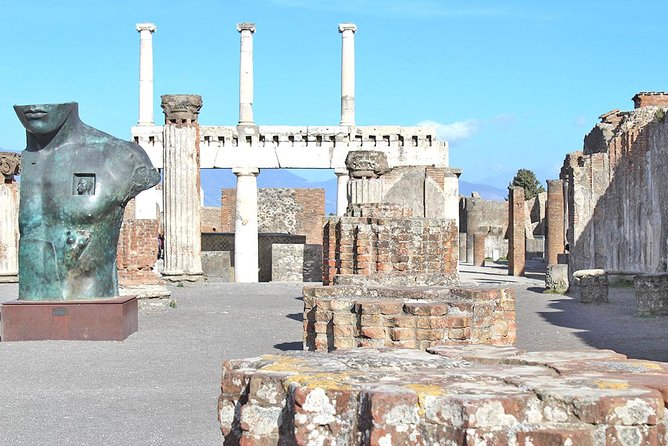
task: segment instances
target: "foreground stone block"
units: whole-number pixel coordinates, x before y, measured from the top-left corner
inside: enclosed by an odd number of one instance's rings
[[[609,302],[608,297],[608,281],[606,272],[601,269],[592,269],[588,270],[582,270],[576,271],[573,275],[575,284],[579,287],[580,295],[580,301],[583,303],[594,303],[596,304]]]
[[[649,316],[668,315],[668,273],[661,273],[659,274],[641,274],[634,276],[635,295],[637,300],[637,316]]]
[[[667,420],[664,406],[668,391],[668,364],[630,359],[609,350],[596,351],[525,353],[510,347],[472,346],[442,346],[431,349],[429,353],[416,350],[367,348],[330,353],[294,352],[226,362],[223,367],[221,391],[218,402],[218,416],[225,445],[253,444],[272,445],[358,444],[369,445],[516,445],[520,446],[577,445],[666,445],[665,427]]]
[[[546,267],[545,286],[547,291],[559,293],[564,293],[568,291],[569,286],[568,269],[568,265],[560,264],[551,264]]]
[[[324,352],[359,347],[397,347],[425,349],[438,343],[508,345],[514,344],[516,337],[514,293],[510,289],[475,287],[414,287],[410,288],[336,285],[327,287],[304,287],[304,349]]]

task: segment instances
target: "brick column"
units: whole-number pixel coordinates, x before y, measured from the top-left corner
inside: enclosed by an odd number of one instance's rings
[[[483,266],[485,257],[485,244],[486,234],[482,232],[475,232],[474,235],[474,239],[473,246],[474,244],[473,266]]]
[[[153,60],[152,35],[156,30],[156,26],[152,23],[140,23],[136,25],[136,29],[140,34],[139,95],[139,108],[138,125],[154,125],[153,102],[153,84]]]
[[[19,202],[19,186],[12,177],[19,172],[20,156],[16,153],[0,153],[0,283],[14,282],[18,282],[18,249],[19,231],[18,224]]]
[[[525,255],[526,245],[525,222],[525,197],[523,187],[514,186],[509,188],[509,242],[508,265],[508,274],[514,276],[519,276],[524,275],[525,269]]]
[[[165,265],[163,275],[171,281],[196,280],[202,275],[200,222],[201,218],[199,162],[199,127],[197,119],[202,104],[201,95],[162,95],[162,106],[165,115],[163,159],[164,164],[163,173],[164,219],[165,243],[164,253]]]
[[[233,173],[237,176],[236,199],[235,250],[234,258],[235,264],[235,282],[255,283],[259,281],[258,272],[258,230],[257,207],[257,176],[260,170],[252,168],[233,169]]]
[[[466,263],[473,263],[474,259],[474,234],[477,232],[481,222],[481,213],[479,204],[480,198],[474,197],[466,197],[466,218],[467,222],[466,229]]]
[[[547,199],[546,220],[547,224],[546,237],[546,253],[545,257],[548,265],[557,264],[557,258],[564,250],[564,201],[563,184],[561,180],[547,180]]]

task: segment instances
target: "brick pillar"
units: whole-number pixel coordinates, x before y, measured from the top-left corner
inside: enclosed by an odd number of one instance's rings
[[[526,242],[525,225],[525,199],[523,187],[515,186],[509,188],[509,242],[508,265],[508,274],[514,276],[519,276],[524,275],[525,269]]]
[[[202,103],[201,96],[193,95],[162,95],[162,105],[165,115],[163,158],[164,165],[163,176],[165,249],[164,253],[165,263],[163,274],[167,279],[174,281],[195,280],[203,274],[201,263],[201,219],[199,163],[199,127],[197,119]]]
[[[547,199],[546,220],[547,224],[546,239],[546,253],[545,257],[548,265],[557,264],[557,258],[564,250],[564,202],[563,185],[561,180],[547,180]]]
[[[477,232],[481,222],[480,198],[472,197],[466,197],[466,218],[467,222],[466,231],[467,235],[466,240],[466,263],[473,263],[474,259],[474,249],[473,245],[474,241],[474,234]]]
[[[486,234],[482,232],[474,232],[473,251],[474,251],[473,258],[473,266],[483,266],[485,257],[485,244]]]

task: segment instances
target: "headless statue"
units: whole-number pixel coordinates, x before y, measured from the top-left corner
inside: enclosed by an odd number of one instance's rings
[[[160,176],[145,152],[139,145],[116,138],[84,124],[78,116],[78,103],[13,106],[26,131],[28,144],[21,157],[22,168],[20,187],[19,226],[19,300],[70,300],[118,297],[116,260],[117,246],[124,209],[129,200],[160,181]]]

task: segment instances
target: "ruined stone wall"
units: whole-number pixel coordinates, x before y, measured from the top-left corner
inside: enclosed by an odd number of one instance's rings
[[[325,221],[323,247],[323,281],[326,285],[334,283],[357,283],[358,280],[378,283],[404,285],[449,284],[458,283],[458,232],[455,220],[444,219],[409,218],[402,216],[402,209],[392,205],[370,206],[368,211],[352,212],[354,216],[330,217]]]
[[[484,257],[493,258],[495,250],[500,257],[506,257],[508,250],[507,234],[508,226],[508,205],[506,201],[493,201],[484,199],[476,195],[476,196],[460,198],[460,227],[459,232],[467,235],[461,239],[461,243],[466,243],[466,262],[473,262],[473,239],[475,233],[486,233]]]
[[[201,209],[201,232],[221,232],[221,208],[217,207],[213,207],[203,206]]]
[[[568,222],[567,236],[570,247],[571,272],[580,269],[600,268],[610,270],[653,272],[665,270],[667,231],[664,223],[668,218],[668,191],[665,185],[668,181],[668,124],[665,119],[666,108],[651,106],[628,112],[614,111],[602,116],[602,121],[586,136],[583,151],[568,154],[562,169],[561,178],[566,181]]]
[[[301,189],[279,188],[258,189],[258,232],[275,233],[285,233],[306,236],[306,243],[313,244],[322,244],[322,223],[325,216],[325,194],[324,189]],[[220,231],[225,232],[235,232],[236,189],[222,189],[222,205]]]
[[[154,284],[161,280],[151,271],[157,259],[158,243],[157,238],[159,225],[157,220],[141,219],[124,219],[121,228],[118,245],[117,257],[116,261],[118,269],[119,285],[123,287],[142,284]]]

